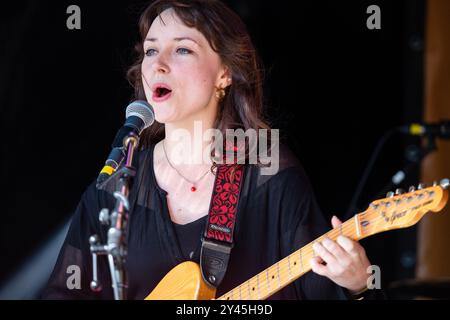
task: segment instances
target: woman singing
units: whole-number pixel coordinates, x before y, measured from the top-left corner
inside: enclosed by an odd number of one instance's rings
[[[204,139],[213,128],[226,136],[226,129],[236,129],[260,131],[270,129],[263,116],[261,68],[249,35],[241,19],[219,0],[158,0],[149,5],[141,16],[139,24],[141,40],[137,46],[138,58],[128,72],[128,77],[135,90],[134,99],[145,100],[154,108],[156,123],[142,133],[140,140],[140,149],[135,158],[137,173],[129,197],[133,204],[130,213],[127,239],[128,251],[126,266],[128,277],[127,299],[144,299],[170,270],[186,260],[200,263],[200,250],[211,201],[217,165],[213,157],[203,157],[213,152],[212,140]],[[217,289],[217,297],[227,292],[316,238],[330,229],[315,200],[311,186],[300,164],[284,145],[280,145],[278,158],[271,161],[275,171],[264,175],[265,166],[258,163],[246,163],[240,194],[232,249],[225,277]],[[105,187],[97,189],[94,183],[88,187],[81,199],[73,218],[70,229],[43,297],[49,299],[113,299],[109,267],[106,258],[99,257],[99,279],[104,287],[100,292],[91,292],[92,266],[88,237],[96,233],[105,242],[107,229],[98,222],[98,214],[102,208],[113,208],[116,200],[112,195],[115,188],[113,179]],[[314,245],[315,256],[309,262],[313,270],[272,295],[269,299],[348,299],[365,290],[370,263],[363,248],[355,241],[342,236],[335,241],[326,239]],[[71,289],[67,287],[67,268],[74,265],[81,268],[81,287]],[[334,216],[330,224],[336,228],[341,222]],[[179,143],[180,132],[191,138]],[[271,145],[278,143],[277,139],[272,139]],[[245,159],[250,159],[248,149]]]

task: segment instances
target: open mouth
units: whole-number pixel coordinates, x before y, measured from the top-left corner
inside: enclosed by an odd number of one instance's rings
[[[173,91],[169,89],[164,87],[158,87],[155,91],[155,96],[158,98],[163,98],[168,95]]]
[[[170,98],[172,94],[172,90],[167,84],[163,83],[157,83],[152,86],[153,95],[153,101],[157,102],[161,102],[165,101]]]
[[[167,85],[163,83],[155,83],[152,88],[153,93],[152,100],[156,102],[162,102],[170,98],[172,93],[172,89]]]

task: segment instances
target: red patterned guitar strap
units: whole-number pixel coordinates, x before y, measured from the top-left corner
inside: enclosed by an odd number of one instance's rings
[[[243,184],[245,168],[245,165],[230,165],[224,164],[217,167],[216,177],[209,210],[209,214],[202,243],[200,259],[200,263],[203,279],[211,286],[217,288],[220,284],[225,276],[232,247],[233,247],[233,235],[237,214],[237,208],[239,203],[240,191]]]

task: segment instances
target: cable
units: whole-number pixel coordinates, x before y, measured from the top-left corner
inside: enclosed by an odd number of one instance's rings
[[[364,171],[361,179],[355,191],[352,199],[346,213],[345,217],[349,217],[354,214],[353,212],[357,207],[360,195],[366,183],[370,173],[379,154],[381,150],[386,142],[393,134],[398,131],[395,129],[391,129],[385,133],[378,142],[378,143],[372,154],[367,166]]]

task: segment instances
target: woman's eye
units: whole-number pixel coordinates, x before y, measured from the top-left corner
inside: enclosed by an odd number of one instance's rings
[[[185,48],[179,48],[175,51],[178,53],[183,55],[192,53],[192,50]]]
[[[145,51],[145,55],[148,56],[152,56],[156,54],[156,50],[154,49],[148,49]]]

